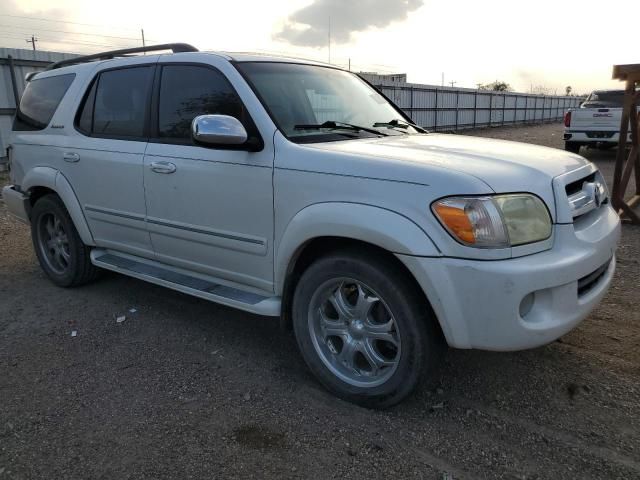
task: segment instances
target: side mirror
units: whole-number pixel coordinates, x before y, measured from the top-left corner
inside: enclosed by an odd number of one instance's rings
[[[192,122],[191,128],[193,139],[198,142],[211,145],[240,145],[246,143],[248,136],[246,130],[239,120],[233,117],[225,115],[201,115],[194,118]]]

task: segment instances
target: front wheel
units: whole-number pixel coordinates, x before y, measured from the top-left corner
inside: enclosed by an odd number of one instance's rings
[[[341,398],[367,407],[382,408],[398,403],[412,392],[427,367],[435,365],[441,351],[439,333],[429,309],[412,280],[392,262],[378,259],[374,254],[369,257],[353,251],[324,257],[312,264],[302,276],[296,289],[293,304],[293,319],[295,335],[302,354],[309,367],[324,386]]]

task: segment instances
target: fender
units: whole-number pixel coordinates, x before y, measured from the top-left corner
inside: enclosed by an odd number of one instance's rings
[[[21,183],[21,191],[28,192],[35,187],[45,187],[51,189],[60,197],[66,208],[77,230],[80,237],[85,244],[91,246],[96,246],[82,209],[73,189],[64,175],[57,170],[50,167],[35,167],[26,173]]]
[[[297,250],[308,241],[314,238],[326,236],[342,237],[367,242],[394,253],[407,255],[436,257],[442,255],[425,231],[410,219],[391,210],[364,204],[341,202],[328,202],[310,205],[297,213],[288,224],[277,245],[275,267],[276,292],[281,295],[290,261]]]

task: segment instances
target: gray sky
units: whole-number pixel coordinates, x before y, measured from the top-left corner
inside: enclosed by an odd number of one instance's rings
[[[570,84],[578,94],[594,88],[617,87],[620,83],[610,80],[612,65],[618,63],[640,63],[640,52],[633,36],[636,30],[612,19],[632,19],[635,26],[640,18],[640,0],[538,0],[532,3],[513,0],[495,0],[489,3],[472,0],[443,1],[425,0],[237,0],[231,2],[216,0],[193,0],[179,4],[174,1],[119,0],[101,1],[77,0],[0,0],[0,46],[30,48],[26,40],[32,33],[38,37],[37,48],[84,53],[141,44],[140,29],[144,27],[147,43],[178,41],[191,43],[201,49],[273,52],[327,61],[329,57],[328,41],[331,30],[331,62],[345,67],[351,58],[352,69],[385,72],[406,72],[411,82],[439,84],[444,71],[446,82],[455,81],[457,86],[471,87],[498,79],[510,83],[516,90],[527,91],[532,87],[544,87],[560,94]]]

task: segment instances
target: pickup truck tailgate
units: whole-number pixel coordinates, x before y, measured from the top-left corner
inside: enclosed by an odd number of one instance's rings
[[[622,108],[582,108],[571,111],[571,121],[570,130],[577,130],[582,129],[589,130],[603,130],[618,131],[620,127]]]

